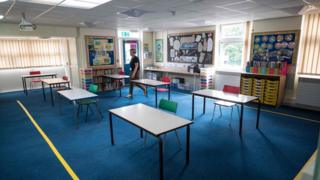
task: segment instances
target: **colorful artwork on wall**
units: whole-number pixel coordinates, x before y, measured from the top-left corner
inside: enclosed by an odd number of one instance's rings
[[[91,66],[99,66],[114,65],[115,63],[115,48],[114,37],[104,36],[85,36],[87,53],[88,65]]]
[[[299,30],[293,31],[270,32],[253,33],[252,38],[250,58],[251,61],[278,62],[287,62],[287,64],[291,64],[296,62],[299,42]]]
[[[190,63],[207,64],[213,64],[214,50],[214,30],[209,32],[195,32],[179,34],[168,34],[168,62]]]
[[[163,62],[163,39],[156,39],[155,42],[155,48],[156,62]]]

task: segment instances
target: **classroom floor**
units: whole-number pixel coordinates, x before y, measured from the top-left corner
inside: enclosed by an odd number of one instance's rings
[[[20,100],[53,143],[63,157],[80,179],[157,179],[159,175],[158,146],[156,139],[149,135],[146,146],[139,136],[139,130],[131,125],[115,117],[113,123],[115,138],[115,146],[111,146],[109,132],[107,109],[138,103],[144,103],[154,107],[154,92],[150,89],[148,99],[139,89],[135,89],[135,96],[131,99],[118,96],[119,91],[100,93],[100,104],[104,117],[102,122],[98,123],[95,114],[89,114],[88,123],[84,122],[85,113],[82,113],[80,127],[77,131],[75,127],[73,105],[66,100],[62,100],[62,115],[59,114],[58,106],[52,107],[50,101],[44,102],[41,90],[33,90],[27,97],[21,92],[4,93],[0,95],[0,146],[0,179],[70,179],[69,175],[16,101]],[[175,136],[172,132],[166,136],[164,147],[164,179],[292,179],[298,172],[313,153],[316,147],[319,127],[319,123],[307,120],[319,120],[320,112],[306,111],[286,107],[275,110],[279,112],[300,117],[299,118],[266,112],[261,112],[260,131],[255,128],[256,109],[245,107],[242,138],[238,133],[239,122],[235,111],[231,125],[229,127],[230,109],[223,109],[223,114],[220,118],[218,109],[215,120],[211,120],[213,108],[212,99],[207,102],[207,113],[202,116],[202,98],[196,98],[196,119],[191,127],[190,156],[190,165],[184,168],[185,158],[185,129],[178,130],[183,146],[180,150]],[[190,119],[191,115],[191,95],[178,92],[172,92],[172,100],[178,102],[178,110],[177,115]],[[123,95],[127,95],[128,89],[123,89]],[[167,93],[158,93],[166,99]]]

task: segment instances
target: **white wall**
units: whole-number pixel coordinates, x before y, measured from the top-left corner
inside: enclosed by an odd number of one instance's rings
[[[63,27],[59,26],[51,26],[39,25],[35,31],[25,32],[20,32],[17,24],[5,23],[0,23],[0,36],[7,37],[40,37],[44,38],[53,37],[58,37],[67,38],[70,44],[70,50],[69,55],[70,63],[68,68],[61,67],[53,68],[36,68],[42,72],[55,72],[61,75],[66,74],[71,76],[71,82],[73,86],[79,87],[80,83],[79,76],[79,67],[87,67],[87,59],[85,43],[84,39],[85,35],[100,36],[112,36],[116,37],[117,34],[115,30],[98,29],[90,28]],[[28,74],[30,69],[16,69],[14,70],[0,70],[0,86],[0,92],[4,92],[20,90],[22,89],[20,75],[24,74]],[[119,55],[115,54],[116,61],[118,61],[117,56]],[[115,37],[116,48],[117,46],[117,41]],[[6,81],[6,79],[10,79],[12,81]]]
[[[36,68],[16,69],[12,70],[8,69],[9,70],[1,70],[0,73],[0,92],[18,91],[23,89],[21,75],[23,75],[30,74],[28,73],[32,70],[40,70],[42,74],[43,73],[57,73],[57,77],[63,77],[61,76],[65,75],[65,69],[62,65],[61,67],[56,67]],[[40,88],[41,86],[40,82],[39,84],[35,85],[32,86],[35,88]],[[30,87],[30,79],[27,80],[27,84],[28,90]],[[49,77],[43,77],[46,78],[51,78]]]

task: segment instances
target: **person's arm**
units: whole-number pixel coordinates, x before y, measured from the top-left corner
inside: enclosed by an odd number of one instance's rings
[[[132,77],[130,78],[135,78],[136,76],[137,70],[138,72],[139,63],[135,63],[134,65],[134,69],[132,75]]]

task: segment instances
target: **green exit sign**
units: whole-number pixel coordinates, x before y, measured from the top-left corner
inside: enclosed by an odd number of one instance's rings
[[[130,32],[126,31],[122,31],[124,32],[121,32],[121,36],[124,37],[130,37]]]

